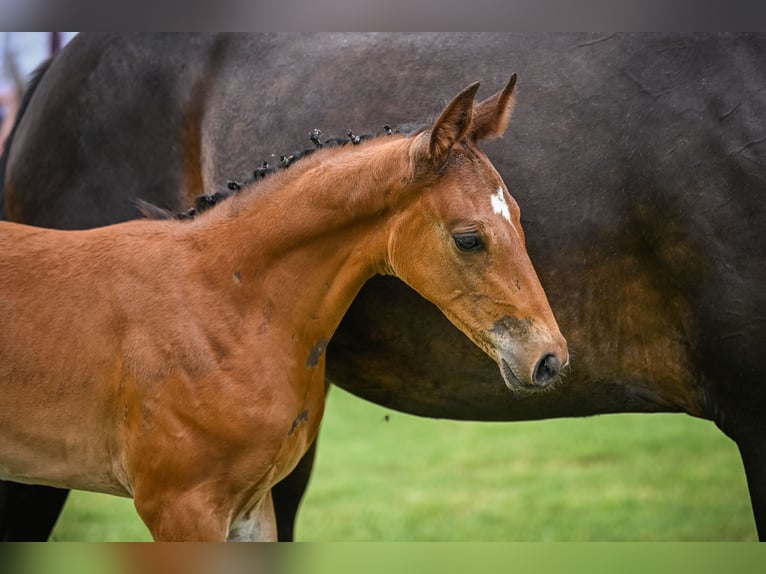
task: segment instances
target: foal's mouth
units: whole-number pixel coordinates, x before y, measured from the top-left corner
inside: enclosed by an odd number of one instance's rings
[[[513,390],[522,390],[527,391],[535,389],[534,385],[526,384],[516,375],[513,369],[505,359],[501,359],[501,370],[504,381],[509,388]]]

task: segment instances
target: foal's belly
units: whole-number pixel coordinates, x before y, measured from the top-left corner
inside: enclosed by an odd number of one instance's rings
[[[5,391],[4,396],[0,396],[0,478],[19,482],[93,491],[125,496],[130,496],[121,468],[118,451],[113,437],[113,429],[108,428],[102,415],[104,409],[99,406],[104,403],[92,392],[89,400],[72,403],[62,395],[52,396],[49,392],[36,394],[33,383],[25,387],[4,384],[0,380],[0,392]]]
[[[44,452],[30,449],[16,441],[5,441],[0,451],[0,479],[30,484],[41,484],[62,488],[84,490],[122,496],[132,496],[125,484],[112,470],[112,462],[105,456],[95,457],[91,455],[85,457],[73,454],[71,446],[61,446],[62,455],[57,456],[52,452]],[[75,451],[79,447],[73,447]]]
[[[62,488],[83,490],[128,497],[132,496],[126,486],[111,473],[104,473],[104,465],[88,466],[80,465],[78,461],[63,461],[59,458],[39,457],[34,458],[26,457],[11,458],[4,449],[1,456],[4,462],[0,466],[0,479],[29,484],[40,484]]]

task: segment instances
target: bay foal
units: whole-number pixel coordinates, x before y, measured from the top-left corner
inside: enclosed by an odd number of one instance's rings
[[[227,200],[191,221],[137,221],[86,231],[55,231],[2,222],[0,235],[0,478],[130,496],[155,540],[274,540],[276,536],[270,488],[293,468],[315,438],[325,405],[324,351],[348,306],[365,281],[376,273],[397,275],[438,307],[497,363],[508,387],[531,388],[546,386],[568,360],[567,348],[524,247],[518,207],[476,141],[503,134],[511,113],[515,75],[503,91],[474,106],[477,83],[457,95],[431,127],[409,136],[389,135],[353,146],[321,150]]]

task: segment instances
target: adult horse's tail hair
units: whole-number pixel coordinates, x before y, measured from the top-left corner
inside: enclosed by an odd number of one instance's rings
[[[3,152],[0,156],[0,220],[6,220],[7,216],[4,203],[5,189],[4,189],[6,169],[10,149],[19,123],[27,108],[30,101],[42,78],[49,68],[53,58],[49,58],[40,64],[31,74],[25,90],[12,128],[6,140]]]

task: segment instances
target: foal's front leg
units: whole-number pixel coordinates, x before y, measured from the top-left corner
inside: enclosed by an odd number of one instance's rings
[[[228,532],[229,514],[226,509],[210,504],[215,498],[214,493],[196,490],[188,492],[167,492],[159,495],[147,496],[137,492],[134,498],[134,504],[139,515],[147,526],[155,541],[226,541]]]
[[[135,500],[136,509],[150,531],[155,541],[252,541],[277,542],[277,530],[271,491],[269,491],[248,510],[243,513],[229,526],[229,513],[215,509],[209,503],[210,497],[197,493],[181,493],[171,498],[158,497],[151,503],[138,497]]]

